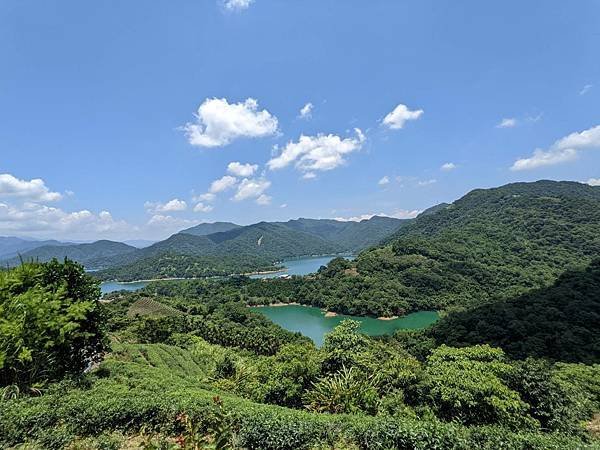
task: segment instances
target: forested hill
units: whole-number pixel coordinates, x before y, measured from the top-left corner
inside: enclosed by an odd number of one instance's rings
[[[137,249],[134,247],[123,243],[106,240],[101,240],[91,243],[51,245],[44,245],[22,253],[20,257],[13,257],[5,262],[11,266],[19,265],[21,260],[28,261],[38,261],[42,262],[49,261],[54,258],[61,260],[67,258],[79,262],[87,267],[94,268],[101,267],[114,258],[123,256],[134,253]]]
[[[369,311],[374,314],[398,314],[417,309],[443,309],[451,306],[463,308],[476,306],[488,301],[516,296],[529,290],[551,285],[566,269],[582,269],[600,254],[600,188],[573,182],[540,181],[532,183],[516,183],[492,189],[479,189],[471,192],[455,202],[431,214],[423,215],[400,229],[383,246],[365,251],[352,263],[336,261],[313,285],[312,301],[340,310],[351,311]]]
[[[0,258],[5,259],[14,257],[36,248],[48,245],[65,245],[67,244],[54,240],[46,240],[42,241],[26,239],[10,236],[0,236]]]
[[[387,237],[402,227],[410,222],[410,219],[403,220],[389,217],[377,216],[359,221],[345,221],[321,219],[307,219],[303,218],[283,222],[282,225],[297,230],[317,235],[330,242],[334,243],[343,251],[355,252],[378,244]]]
[[[221,232],[225,232],[237,228],[241,228],[241,226],[230,222],[215,222],[213,223],[202,223],[190,228],[181,231],[180,234],[189,234],[199,236],[203,236],[215,233]]]
[[[570,271],[560,276],[553,286],[532,291],[516,298],[485,305],[466,311],[457,312],[447,316],[434,326],[430,333],[438,342],[453,346],[464,346],[483,343],[502,348],[505,352],[513,357],[523,359],[530,356],[572,362],[598,363],[600,359],[600,260],[597,260],[584,270]]]

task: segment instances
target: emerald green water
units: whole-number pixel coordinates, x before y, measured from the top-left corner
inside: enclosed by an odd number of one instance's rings
[[[369,317],[363,317],[343,315],[339,315],[332,317],[325,317],[325,313],[320,308],[298,305],[287,305],[285,306],[253,307],[252,309],[266,316],[273,322],[290,331],[297,331],[310,338],[319,346],[323,345],[324,335],[329,332],[344,319],[352,319],[361,322],[360,331],[368,335],[378,335],[391,334],[400,329],[419,329],[427,327],[437,321],[440,315],[435,311],[420,311],[394,320],[381,320]]]

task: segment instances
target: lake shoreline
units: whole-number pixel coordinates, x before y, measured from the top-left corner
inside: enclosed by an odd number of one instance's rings
[[[382,316],[385,320],[380,317],[366,316],[355,316],[337,313],[313,306],[298,304],[291,304],[279,302],[275,308],[269,305],[253,308],[255,312],[263,315],[274,323],[291,332],[298,332],[309,338],[318,346],[323,345],[325,336],[346,319],[354,320],[359,323],[361,332],[371,336],[392,335],[399,330],[422,329],[430,326],[439,319],[439,311],[416,311],[401,317],[394,319]]]

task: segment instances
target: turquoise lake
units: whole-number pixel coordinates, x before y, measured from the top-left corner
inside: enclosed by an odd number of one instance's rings
[[[392,320],[380,320],[375,318],[340,315],[332,317],[325,317],[325,313],[320,308],[298,305],[287,305],[285,306],[253,307],[252,309],[264,315],[275,323],[290,331],[297,331],[310,338],[319,346],[323,345],[324,335],[329,332],[344,319],[351,319],[359,321],[361,325],[360,331],[368,335],[378,335],[393,334],[396,330],[405,329],[419,329],[427,327],[437,321],[440,315],[435,311],[420,311]]]

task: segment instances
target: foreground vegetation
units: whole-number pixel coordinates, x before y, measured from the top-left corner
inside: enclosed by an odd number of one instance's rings
[[[4,392],[0,410],[0,446],[8,447],[26,443],[34,448],[216,448],[296,449],[301,448],[478,448],[539,449],[598,448],[598,443],[584,426],[600,408],[600,366],[528,358],[513,361],[502,349],[484,345],[462,347],[436,346],[428,335],[410,333],[386,339],[372,339],[357,332],[357,323],[347,320],[327,336],[323,348],[317,348],[307,338],[285,331],[247,308],[239,293],[247,281],[243,278],[220,282],[161,282],[135,293],[115,292],[99,303],[97,286],[76,264],[51,262],[47,264],[29,264],[0,274],[0,367]],[[84,374],[85,362],[93,363],[102,351],[103,361]],[[42,304],[52,305],[39,314],[22,314]],[[70,370],[65,370],[65,361],[80,361]],[[53,324],[66,314],[71,311],[58,327]]]

